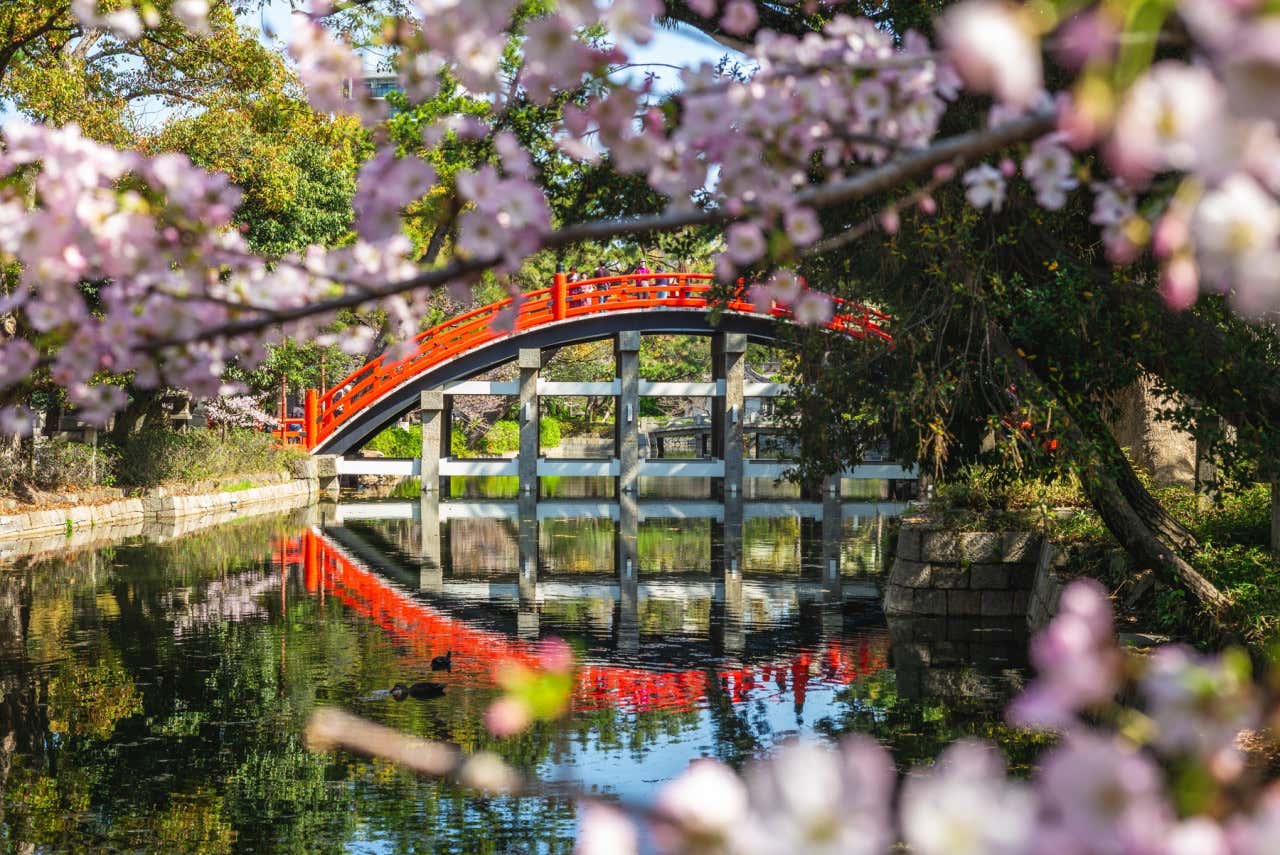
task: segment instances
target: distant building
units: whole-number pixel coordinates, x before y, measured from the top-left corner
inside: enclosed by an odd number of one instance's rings
[[[364,75],[363,82],[371,96],[376,99],[385,99],[388,93],[399,90],[398,76],[394,73],[374,72]]]

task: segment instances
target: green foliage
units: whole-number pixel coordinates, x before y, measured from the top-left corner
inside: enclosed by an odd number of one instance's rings
[[[12,493],[24,484],[42,490],[62,490],[98,486],[110,486],[115,483],[114,466],[114,450],[107,444],[96,449],[89,444],[72,442],[62,438],[55,438],[31,444],[29,440],[14,448],[0,451],[0,494]]]
[[[394,424],[380,432],[363,447],[367,450],[375,451],[386,457],[395,458],[415,458],[421,456],[422,442],[422,428],[420,424],[413,424],[406,429]]]
[[[1003,529],[1025,527],[1029,525],[1044,526],[1056,522],[1055,510],[1067,508],[1083,512],[1089,505],[1074,477],[1018,477],[996,467],[974,464],[960,467],[938,486],[935,499],[930,506],[930,511],[954,526],[977,526],[989,529]]]
[[[518,451],[520,443],[520,427],[518,422],[504,419],[496,421],[482,439],[482,446],[484,451],[490,454],[501,454]]]
[[[233,428],[224,432],[209,430],[192,430],[180,433],[162,429],[145,429],[129,439],[121,450],[118,469],[120,482],[134,486],[151,486],[165,484],[184,484],[207,479],[287,470],[289,461],[300,455],[299,451],[281,448],[270,434]]]
[[[562,441],[562,426],[559,420],[551,416],[541,416],[539,424],[539,443],[541,448],[552,448],[560,446]]]
[[[332,385],[357,367],[361,360],[346,353],[336,346],[322,347],[311,342],[286,339],[280,343],[267,346],[267,357],[250,372],[234,366],[227,372],[227,378],[245,383],[254,395],[268,402],[264,407],[268,412],[278,413],[282,374],[287,380],[291,397],[295,397],[303,390],[321,388],[321,366],[323,365],[326,385]]]

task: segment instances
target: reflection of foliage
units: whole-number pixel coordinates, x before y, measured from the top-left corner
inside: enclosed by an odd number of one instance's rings
[[[50,731],[66,736],[85,736],[101,739],[109,738],[120,720],[142,712],[141,696],[122,664],[118,652],[102,644],[88,660],[77,658],[65,660],[49,683],[48,713]]]
[[[206,792],[199,792],[190,796],[175,796],[166,811],[157,818],[152,839],[148,841],[148,847],[158,851],[181,851],[198,855],[220,855],[231,851],[235,835],[224,814],[223,799]]]

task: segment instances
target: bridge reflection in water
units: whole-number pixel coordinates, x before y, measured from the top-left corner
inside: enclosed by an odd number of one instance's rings
[[[619,501],[443,501],[428,493],[419,500],[343,503],[322,512],[321,523],[282,543],[277,559],[285,570],[300,570],[307,590],[317,597],[336,597],[351,610],[380,625],[403,654],[407,671],[426,671],[431,657],[452,648],[458,671],[444,680],[491,681],[493,667],[503,661],[533,663],[536,639],[548,634],[571,637],[584,652],[573,703],[577,711],[616,707],[624,711],[697,709],[713,691],[737,702],[762,699],[789,701],[799,715],[811,685],[839,686],[885,668],[888,647],[873,575],[881,564],[885,522],[902,511],[901,504],[851,504],[830,496],[825,502],[649,501],[623,496]]]

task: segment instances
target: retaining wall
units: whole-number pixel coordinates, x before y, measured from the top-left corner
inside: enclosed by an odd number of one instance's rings
[[[210,518],[227,518],[296,507],[317,501],[320,495],[319,483],[315,479],[295,479],[241,490],[178,496],[150,495],[91,505],[0,515],[0,543],[40,539],[49,537],[74,537],[78,533],[119,528],[126,535],[141,532],[141,527],[151,521],[171,528],[179,521],[192,521],[195,524]],[[0,549],[0,556],[9,550]],[[130,531],[136,524],[138,532]]]
[[[885,586],[884,611],[891,616],[924,617],[1021,619],[1034,629],[1044,625],[1055,612],[1063,583],[1060,571],[1066,566],[1065,554],[1040,533],[1031,531],[950,531],[930,521],[906,520],[901,525],[893,562]]]

